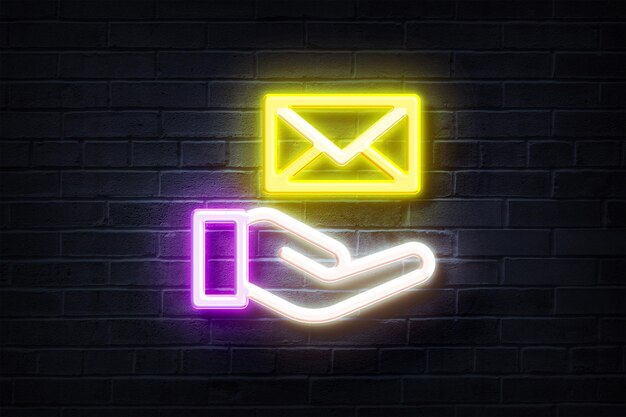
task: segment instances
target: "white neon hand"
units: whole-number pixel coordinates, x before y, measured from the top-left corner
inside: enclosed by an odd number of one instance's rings
[[[249,297],[275,311],[294,320],[309,323],[320,323],[332,321],[381,301],[407,289],[427,281],[434,273],[436,264],[434,254],[427,246],[418,242],[409,242],[353,261],[348,249],[341,243],[277,210],[269,208],[258,208],[248,211],[249,225],[260,222],[269,222],[290,232],[317,247],[333,255],[337,263],[331,267],[326,267],[294,250],[286,247],[281,248],[279,256],[288,264],[323,282],[332,283],[376,269],[407,258],[416,257],[421,261],[420,267],[333,305],[321,308],[309,308],[298,306],[249,282],[246,283]]]

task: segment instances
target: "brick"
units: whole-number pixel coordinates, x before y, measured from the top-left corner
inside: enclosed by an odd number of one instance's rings
[[[600,105],[604,107],[613,107],[622,108],[626,107],[626,83],[609,83],[607,84],[602,84],[600,92]]]
[[[508,18],[523,19],[543,19],[552,17],[552,3],[542,0],[530,0],[532,1],[516,0],[508,1],[503,5],[495,4],[487,0],[471,0],[469,1],[464,1],[458,5],[457,16],[462,19],[504,19]]]
[[[310,202],[306,204],[306,218],[307,224],[316,227],[328,227],[347,226],[353,224],[358,219],[365,224],[373,226],[381,226],[390,227],[402,225],[405,209],[405,205],[400,203],[378,203],[375,211],[372,207],[366,207],[362,204],[358,203],[338,203]]]
[[[101,315],[105,316],[120,315],[128,316],[131,315],[155,315],[160,312],[161,296],[158,291],[146,291],[112,290],[108,291],[102,290],[89,290],[87,291],[66,291],[64,301],[64,314],[71,316],[96,316]]]
[[[583,417],[590,414],[594,414],[598,416],[604,416],[608,417],[613,416],[618,416],[626,412],[626,408],[623,404],[607,405],[595,404],[591,405],[579,404],[573,405],[561,405],[557,407],[559,415],[571,417]]]
[[[210,335],[208,322],[204,319],[189,319],[184,321],[163,319],[121,319],[110,322],[110,343],[114,345],[143,345],[148,344],[152,345],[171,344],[205,344],[209,342]]]
[[[163,228],[172,227],[186,227],[190,225],[192,212],[193,210],[201,207],[199,203],[185,203],[169,202],[165,203],[133,202],[111,202],[109,205],[109,225],[116,227],[159,227]]]
[[[58,233],[32,233],[14,232],[12,233],[4,233],[0,242],[0,252],[3,257],[19,258],[26,257],[44,257],[57,256],[60,251],[60,245]]]
[[[52,316],[60,315],[62,311],[62,293],[49,291],[12,291],[4,290],[0,295],[0,315],[4,317],[29,317]]]
[[[179,146],[177,142],[133,142],[132,147],[132,162],[133,166],[150,167],[164,167],[177,166],[179,157]]]
[[[261,156],[258,151],[259,147],[259,143],[253,142],[230,142],[228,148],[228,166],[236,168],[242,168],[259,167],[261,164]]]
[[[475,371],[481,373],[505,374],[516,373],[519,369],[519,360],[518,349],[514,348],[479,348],[475,350]]]
[[[603,18],[614,19],[621,16],[624,17],[626,14],[620,1],[612,0],[606,0],[596,1],[591,4],[585,1],[577,0],[559,0],[555,2],[555,16],[561,18],[584,19],[594,19]]]
[[[62,237],[63,254],[71,256],[152,256],[156,254],[156,240],[153,234],[145,232],[107,232],[103,233],[83,232],[78,232],[74,233],[66,233]]]
[[[473,172],[461,172],[456,174],[456,187],[458,195],[471,197],[482,196],[531,196],[535,197],[548,196],[550,193],[550,179],[548,173],[540,172],[509,172],[505,171],[497,172]]]
[[[331,351],[328,349],[317,349],[308,348],[304,349],[279,349],[276,353],[276,372],[280,374],[305,374],[309,375],[316,374],[325,374],[329,372],[331,368]]]
[[[585,289],[572,288],[570,289],[557,289],[556,294],[556,314],[573,314],[580,315],[587,314],[610,315],[624,315],[626,312],[626,307],[623,302],[626,296],[626,290],[616,289],[585,288]]]
[[[64,129],[66,137],[149,137],[158,136],[158,122],[156,113],[148,112],[93,112],[89,113],[66,113],[64,119]]]
[[[239,113],[229,112],[167,112],[162,115],[163,123],[163,131],[166,136],[171,137],[230,137],[245,137],[258,136],[259,132],[258,118],[257,114],[250,112],[243,112]]]
[[[254,58],[252,54],[246,53],[222,52],[161,52],[158,56],[158,75],[163,78],[251,78],[254,70]]]
[[[501,43],[501,30],[499,25],[492,24],[454,23],[428,23],[421,22],[417,23],[407,23],[406,32],[406,46],[410,48],[423,49],[496,49],[500,47]]]
[[[100,142],[91,142],[91,141],[84,144],[83,160],[85,167],[125,167],[129,166],[128,157],[128,142],[116,142],[112,141]]]
[[[551,64],[550,55],[546,53],[540,53],[529,52],[525,53],[460,53],[456,54],[453,75],[457,78],[486,78],[493,79],[540,78],[549,77],[551,72]]]
[[[191,108],[206,107],[208,99],[208,94],[206,84],[202,83],[178,83],[174,82],[168,83],[127,83],[117,82],[111,84],[111,105],[115,107],[162,108]]]
[[[397,403],[400,401],[400,379],[364,378],[316,378],[311,380],[311,401],[315,404],[374,404]]]
[[[341,52],[333,53],[284,53],[262,52],[257,55],[257,76],[262,79],[309,78],[349,78],[352,70],[352,62],[350,54]]]
[[[626,252],[626,235],[623,230],[556,230],[554,238],[555,242],[555,251],[556,255],[622,255]]]
[[[432,349],[428,349],[428,373],[433,374],[448,373],[459,374],[471,372],[474,367],[474,356],[471,348],[434,348]]]
[[[333,351],[333,374],[366,374],[376,372],[378,359],[378,353],[376,349],[337,349]]]
[[[14,395],[14,400],[16,404],[69,404],[101,404],[108,401],[110,397],[110,381],[93,379],[95,380],[47,379],[24,379],[14,383],[15,390]]]
[[[458,251],[460,256],[496,256],[519,255],[548,255],[550,248],[550,236],[549,232],[541,231],[519,231],[497,230],[490,231],[469,230],[458,232]]]
[[[104,375],[127,374],[132,373],[133,367],[133,352],[130,350],[88,350],[83,353],[83,373],[86,375]]]
[[[16,203],[11,206],[11,222],[14,227],[23,228],[75,227],[86,226],[91,227],[104,224],[105,208],[104,203],[90,202],[54,202],[34,203]]]
[[[506,259],[505,264],[504,283],[507,285],[522,285],[539,286],[543,285],[547,286],[558,285],[560,286],[593,284],[595,282],[596,270],[596,264],[594,260],[578,259]]]
[[[67,83],[48,82],[44,83],[22,83],[11,86],[10,95],[10,101],[11,107],[20,108],[54,108],[58,107],[67,108],[77,108],[106,107],[108,100],[108,86],[104,83]]]
[[[13,265],[13,269],[11,275],[14,283],[20,287],[50,287],[83,286],[102,285],[106,283],[108,279],[108,269],[106,264],[102,262],[60,262],[50,263],[46,262],[44,263],[17,263]]]
[[[59,187],[58,174],[51,172],[4,172],[0,177],[0,187],[4,198],[12,196],[27,197],[37,197],[54,196],[58,195]]]
[[[363,231],[359,232],[359,242],[358,253],[360,256],[367,255],[377,252],[382,248],[388,248],[409,241],[416,241],[421,242],[429,246],[434,253],[440,256],[450,255],[453,250],[453,236],[446,232],[432,231],[434,232],[422,232],[410,230],[412,231],[396,231],[391,234],[385,232]]]
[[[275,369],[276,353],[274,349],[232,349],[232,372],[238,374],[264,374],[273,373]]]
[[[490,82],[427,82],[429,83],[409,81],[405,83],[407,91],[415,91],[428,106],[430,108],[439,108],[443,109],[456,108],[500,107],[502,103],[502,89],[501,85]]]
[[[29,166],[29,151],[30,147],[28,142],[4,142],[0,144],[0,167],[4,168],[15,167],[25,167]]]
[[[83,371],[83,352],[75,349],[69,350],[62,349],[64,350],[45,350],[40,353],[39,358],[39,370],[42,375],[80,375]]]
[[[184,350],[183,353],[182,369],[185,373],[192,374],[219,374],[228,372],[230,368],[230,354],[227,348],[201,348],[199,349],[192,349]]]
[[[626,46],[626,42],[624,39],[623,35],[626,28],[623,24],[603,24],[601,30],[601,45],[602,49],[609,49],[623,50]]]
[[[34,351],[25,351],[4,349],[0,354],[0,366],[2,369],[4,375],[28,375],[36,373],[38,364],[38,354]]]
[[[620,166],[620,149],[621,143],[609,141],[584,141],[577,143],[576,152],[576,164],[580,166]]]
[[[50,53],[9,53],[3,52],[3,58],[0,62],[0,77],[11,79],[31,79],[55,77],[57,74],[57,69],[58,55]]]
[[[499,382],[497,378],[485,377],[473,377],[469,376],[461,377],[413,377],[405,378],[404,382],[403,391],[404,402],[411,404],[416,403],[461,403],[470,401],[474,403],[497,402],[500,396]]]
[[[548,136],[550,135],[551,118],[549,112],[481,112],[458,112],[458,137],[479,138],[514,137],[525,137]]]
[[[174,196],[201,198],[237,197],[254,196],[257,192],[256,176],[246,172],[173,172],[169,173],[163,173],[161,177],[161,196],[176,197]]]
[[[203,166],[207,167],[222,166],[226,165],[227,159],[227,146],[225,142],[191,142],[182,144],[182,166]]]
[[[406,344],[406,324],[405,320],[391,319],[393,320],[348,320],[349,325],[342,328],[337,327],[315,328],[310,328],[310,345],[316,345],[345,346],[361,346],[370,347],[374,345],[402,345]]]
[[[477,261],[439,260],[438,269],[436,273],[436,280],[431,285],[445,286],[490,285],[498,283],[498,266],[496,262],[492,261]]]
[[[554,181],[555,195],[557,197],[573,198],[578,197],[588,198],[612,196],[626,196],[626,173],[616,171],[612,172],[588,171],[583,171],[579,170],[570,172],[559,172],[555,173]]]
[[[267,93],[295,93],[304,91],[304,84],[296,82],[249,82],[227,81],[218,81],[210,84],[210,95],[209,102],[212,107],[237,108],[253,108],[257,110],[261,108],[263,95]]]
[[[594,107],[598,102],[598,93],[597,86],[593,84],[581,83],[555,83],[540,82],[536,83],[509,83],[504,86],[504,105],[510,107],[525,107],[532,108],[543,107],[556,108],[579,107]]]
[[[574,165],[574,146],[572,143],[564,142],[538,142],[529,144],[529,167],[566,167]]]
[[[600,322],[600,341],[606,343],[619,343],[623,344],[626,340],[626,320],[619,318],[617,319],[602,319]]]
[[[447,53],[397,52],[393,53],[387,52],[357,52],[355,63],[355,74],[357,78],[396,78],[400,77],[411,78],[447,78],[450,73],[450,55]]]
[[[607,259],[605,260],[600,260],[600,268],[598,278],[599,282],[608,284],[617,283],[623,283],[626,278],[626,260],[622,259]]]
[[[326,49],[348,49],[365,48],[369,49],[386,48],[398,48],[402,46],[404,35],[402,25],[393,23],[309,23],[307,26],[307,47]]]
[[[613,377],[588,377],[584,378],[566,377],[553,378],[545,377],[517,377],[503,380],[502,390],[503,400],[507,402],[525,403],[544,402],[612,402],[621,401],[626,384],[623,378]]]
[[[170,232],[166,233],[160,234],[158,240],[158,253],[160,257],[168,258],[172,257],[189,259],[191,251],[191,235],[187,232]]]
[[[527,290],[507,289],[469,289],[458,291],[458,310],[459,314],[468,315],[521,315],[527,316],[536,315],[549,315],[553,313],[554,296],[553,291],[546,289],[539,290],[531,289]]]
[[[79,143],[75,142],[42,142],[33,144],[32,162],[34,166],[53,167],[66,167],[79,166],[81,163],[81,148]]]
[[[179,372],[180,355],[178,350],[172,349],[141,349],[136,351],[135,356],[135,364],[134,369],[135,373],[151,375],[158,374],[173,374]]]
[[[576,348],[572,350],[572,369],[574,373],[581,373],[585,374],[592,373],[619,373],[622,367],[622,357],[620,349],[615,347],[603,348],[593,348]]]
[[[258,0],[256,6],[256,14],[257,18],[267,19],[282,18],[328,18],[337,19],[350,17],[354,17],[355,4],[355,0],[350,0],[338,2],[330,0],[318,0],[314,1],[310,0],[301,1],[296,5],[289,1],[281,0]]]
[[[254,1],[250,0],[245,0],[241,1],[236,4],[226,0],[219,0],[210,2],[206,2],[201,0],[193,0],[182,3],[177,0],[163,0],[158,3],[158,17],[166,19],[223,19],[254,18]]]
[[[60,14],[65,18],[74,19],[101,19],[105,18],[112,19],[141,19],[153,17],[154,13],[154,5],[152,1],[148,0],[134,0],[130,3],[123,0],[111,0],[90,5],[80,0],[65,0],[61,2]]]
[[[192,404],[208,404],[210,401],[210,385],[209,381],[203,380],[184,380],[162,379],[152,378],[154,379],[115,379],[112,383],[112,399],[115,404],[130,404],[134,405],[151,404],[158,404],[165,402],[171,405]]]
[[[467,168],[478,167],[480,160],[479,145],[476,143],[470,143],[461,141],[447,142],[439,142],[439,141],[433,144],[433,153],[434,151],[433,163],[434,167],[439,169],[454,168]]]
[[[426,351],[422,349],[393,348],[393,349],[380,349],[379,372],[387,374],[404,374],[409,373],[414,374],[423,373],[426,368]]]
[[[239,345],[290,345],[301,344],[306,340],[306,335],[303,328],[299,327],[287,322],[274,320],[262,321],[238,320],[213,320],[211,324],[212,336],[212,342],[216,345],[232,344]]]
[[[555,77],[560,78],[599,78],[603,79],[622,78],[626,67],[626,57],[622,54],[616,54],[606,53],[602,54],[580,53],[557,53],[555,57]]]
[[[608,202],[606,210],[606,220],[607,226],[612,227],[622,227],[626,226],[626,202],[620,201],[613,202]]]
[[[129,197],[152,196],[157,195],[157,179],[156,174],[148,172],[65,172],[62,176],[63,195],[68,196],[96,197],[97,196],[124,196]]]
[[[0,138],[52,138],[59,137],[61,129],[60,114],[51,112],[30,112],[26,113],[10,112],[2,112],[0,115]]]
[[[186,23],[115,23],[110,25],[110,46],[121,48],[163,48],[192,49],[205,47],[206,43],[206,26],[202,24]]]
[[[626,129],[626,120],[624,112],[616,112],[605,111],[601,112],[555,112],[554,129],[555,135],[562,136],[588,137],[601,136],[621,136]]]
[[[154,54],[149,52],[114,52],[112,53],[65,53],[60,56],[59,73],[62,78],[94,78],[98,79],[121,78],[134,78],[153,77],[155,73]]]
[[[554,49],[559,50],[574,49],[578,50],[583,49],[594,49],[598,46],[599,34],[598,28],[594,25],[576,24],[543,24],[508,24],[503,26],[504,30],[503,43],[506,48],[519,49]]]
[[[522,405],[495,405],[473,406],[457,406],[457,415],[460,417],[496,417],[504,415],[529,416],[542,417],[551,417],[553,414],[551,406],[540,406],[526,404]]]
[[[89,320],[40,320],[36,321],[22,320],[13,320],[0,323],[0,327],[4,336],[1,341],[2,345],[30,346],[30,345],[43,346],[73,346],[100,345],[106,343],[108,326],[105,322],[91,319]]]
[[[209,24],[209,47],[214,48],[235,48],[239,49],[266,48],[301,48],[304,44],[304,25],[301,23],[283,23],[279,22],[267,23],[262,23],[213,23]]]
[[[558,344],[591,343],[597,340],[597,328],[595,319],[579,318],[565,318],[561,319],[545,318],[547,319],[539,318],[534,319],[526,318],[512,318],[502,320],[502,328],[501,341],[504,343],[509,343],[529,345],[536,344]]]
[[[171,261],[121,261],[121,262],[111,262],[111,283],[115,285],[130,286],[145,286],[158,288],[187,285],[188,280],[188,274],[190,266],[189,262]]]
[[[499,327],[497,321],[493,319],[458,319],[454,318],[436,319],[429,318],[427,319],[418,319],[410,320],[409,325],[409,343],[412,345],[462,345],[467,344],[476,345],[491,344],[496,343],[499,337]]]
[[[494,167],[504,167],[508,168],[521,167],[525,167],[527,159],[527,145],[525,142],[499,141],[497,142],[483,142],[480,144],[481,166],[489,168]]]
[[[54,0],[8,0],[4,2],[0,13],[1,19],[43,19],[56,17],[57,4],[58,2]]]
[[[514,200],[509,202],[509,225],[515,227],[571,227],[600,226],[602,221],[602,209],[599,202],[576,201],[532,201]]]
[[[99,23],[74,23],[65,22],[61,23],[13,23],[10,27],[10,42],[12,47],[55,47],[72,48],[105,47],[107,40],[107,25]]]
[[[522,350],[522,356],[523,360],[522,365],[523,372],[528,373],[564,373],[568,371],[569,365],[568,351],[564,348],[528,348]]]

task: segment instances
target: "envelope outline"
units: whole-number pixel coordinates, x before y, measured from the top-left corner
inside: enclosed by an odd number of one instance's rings
[[[271,194],[304,194],[308,195],[341,194],[377,194],[388,195],[415,194],[419,192],[421,183],[421,141],[420,98],[414,94],[321,94],[311,95],[281,94],[267,94],[264,99],[264,190]],[[346,108],[388,107],[392,109],[379,119],[344,149],[340,149],[301,116],[291,109],[295,107]],[[376,180],[323,180],[299,181],[294,177],[317,158],[323,155],[328,156],[338,166],[344,166],[358,155],[362,155],[391,179],[386,181]],[[391,128],[404,119],[407,121],[406,138],[407,162],[407,170],[403,171],[371,145]],[[282,122],[287,123],[311,142],[312,146],[302,153],[280,172],[277,165],[278,157],[278,125]]]

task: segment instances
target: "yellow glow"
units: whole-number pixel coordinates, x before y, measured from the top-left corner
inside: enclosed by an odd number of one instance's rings
[[[358,194],[375,195],[413,195],[419,192],[421,184],[421,139],[420,98],[413,94],[268,94],[264,97],[263,114],[264,121],[263,138],[264,191],[269,194],[313,196]],[[390,107],[388,112],[344,148],[340,148],[295,111],[294,108],[313,108],[338,110],[342,111],[355,109]],[[337,170],[344,169],[356,156],[364,156],[379,170],[385,174],[386,180],[299,180],[297,176],[320,156],[325,156],[333,162]],[[371,145],[405,117],[407,122],[406,138],[407,170],[401,170],[392,161]],[[279,119],[288,124],[313,144],[281,171],[278,166],[279,157],[278,153],[280,138],[278,134],[278,125]]]

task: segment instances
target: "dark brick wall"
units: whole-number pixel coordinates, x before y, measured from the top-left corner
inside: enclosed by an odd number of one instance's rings
[[[456,1],[342,1],[2,0],[0,31],[1,181],[1,363],[0,398],[3,416],[390,416],[614,416],[626,414],[625,228],[626,223],[625,2],[565,0]],[[337,234],[361,255],[412,238],[431,244],[439,260],[439,270],[426,288],[393,304],[324,328],[296,325],[254,306],[243,313],[194,313],[189,306],[189,226],[191,210],[218,204],[249,207],[262,204],[281,208],[311,224]],[[259,192],[260,97],[268,91],[334,91],[417,92],[425,100],[426,144],[425,192],[415,199],[380,202],[271,201]]]

